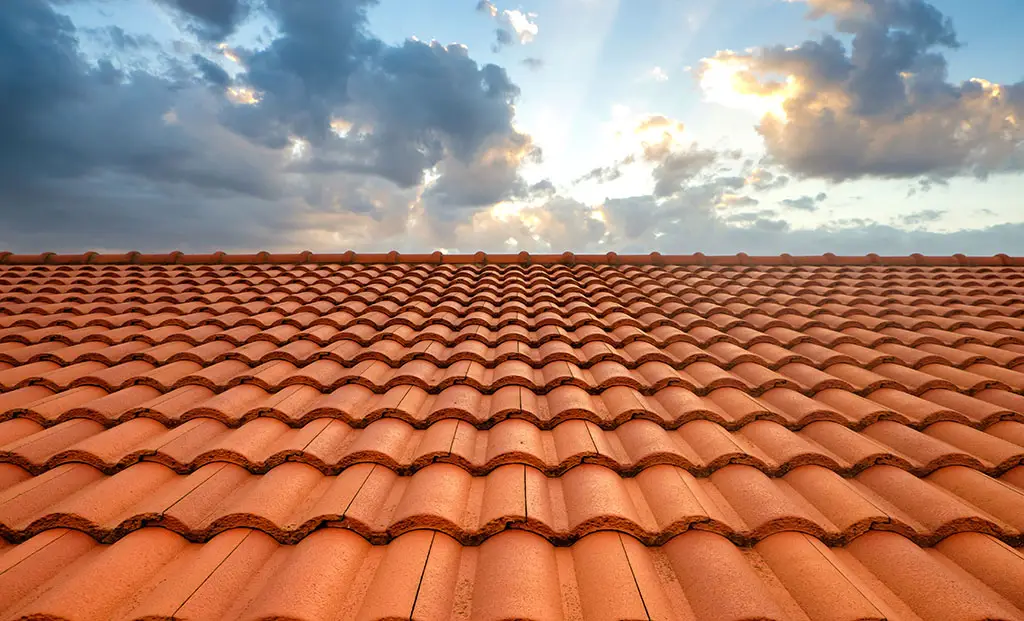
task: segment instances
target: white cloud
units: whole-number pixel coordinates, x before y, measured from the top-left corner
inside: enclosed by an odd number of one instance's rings
[[[504,47],[515,44],[527,44],[532,42],[539,33],[539,27],[535,20],[539,14],[532,12],[527,12],[517,9],[500,10],[496,5],[488,0],[480,0],[476,7],[477,11],[486,14],[497,22],[499,27],[495,32],[496,40],[493,46],[495,52]]]
[[[533,41],[539,31],[538,25],[532,20],[539,16],[535,13],[527,13],[517,10],[504,10],[502,13],[503,20],[516,34],[520,43],[525,44]]]
[[[664,82],[670,80],[668,75],[660,66],[656,66],[647,73],[654,81],[660,82]]]

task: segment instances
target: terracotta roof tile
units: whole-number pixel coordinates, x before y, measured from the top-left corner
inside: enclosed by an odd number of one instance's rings
[[[0,254],[0,617],[151,618],[802,619],[1024,618],[1024,275],[1024,260],[1010,257],[709,257],[701,255],[315,255],[288,255],[20,255]]]

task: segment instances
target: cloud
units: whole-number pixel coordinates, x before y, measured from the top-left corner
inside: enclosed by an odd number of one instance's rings
[[[557,190],[554,184],[549,179],[545,179],[532,184],[529,188],[529,193],[532,195],[547,195],[549,196],[555,194]]]
[[[445,221],[457,214],[459,209],[469,207],[473,210],[525,195],[528,191],[527,185],[519,175],[519,169],[525,160],[538,161],[542,155],[528,135],[516,134],[506,140],[496,141],[481,157],[465,159],[449,158],[440,164],[437,170],[439,178],[424,191],[424,200],[429,214],[439,221]]]
[[[765,168],[758,167],[752,170],[747,180],[747,184],[759,191],[766,191],[775,189],[779,189],[788,185],[790,178],[786,175],[774,173]]]
[[[717,160],[718,155],[715,151],[708,149],[702,149],[695,146],[683,150],[670,152],[658,160],[653,172],[655,182],[654,195],[658,197],[667,197],[677,192],[684,184],[694,178]]]
[[[543,157],[535,138],[514,128],[518,88],[500,66],[477,63],[463,46],[414,41],[388,45],[369,32],[365,14],[372,2],[355,0],[263,0],[250,6],[249,17],[270,20],[266,44],[231,50],[231,66],[210,41],[197,41],[198,17],[183,18],[182,43],[138,53],[161,59],[148,66],[131,58],[133,33],[123,31],[125,45],[99,45],[104,53],[128,56],[126,64],[85,54],[82,31],[43,1],[9,0],[0,13],[0,57],[18,70],[0,72],[0,248],[28,252],[96,249],[169,251],[336,249],[426,251],[441,247],[466,251],[684,252],[774,254],[779,252],[857,254],[1024,252],[1024,224],[945,233],[922,229],[939,217],[922,210],[886,224],[849,218],[826,227],[799,228],[785,208],[756,208],[777,202],[758,195],[787,186],[790,177],[777,158],[743,160],[741,153],[696,144],[679,121],[658,114],[628,120],[620,129],[626,149],[585,177],[604,182],[619,174],[649,173],[650,193],[584,204],[548,180],[528,182],[521,173]],[[825,64],[813,74],[828,77],[839,68]]]
[[[417,235],[415,230],[406,231],[407,236],[383,241],[390,244],[402,240],[408,247],[423,249],[441,246],[465,252],[474,250],[549,252],[570,248],[577,252],[635,252],[730,254],[745,252],[752,255],[776,255],[780,253],[862,255],[873,252],[887,256],[920,252],[943,255],[958,253],[989,255],[1002,251],[1013,254],[1024,252],[1024,223],[942,233],[906,229],[862,219],[849,219],[811,228],[795,228],[775,210],[724,211],[717,207],[724,185],[713,181],[692,185],[664,200],[648,195],[606,200],[592,207],[561,196],[517,208],[499,205],[500,209],[478,212],[472,218],[456,222],[444,238]]]
[[[731,223],[752,224],[756,226],[758,222],[777,220],[778,212],[770,209],[762,209],[760,210],[734,213],[724,218],[724,222]]]
[[[234,32],[241,21],[248,15],[250,7],[248,0],[156,0],[160,3],[172,8],[185,19],[190,29],[202,39],[210,41],[221,41]]]
[[[587,173],[576,179],[573,183],[577,184],[592,181],[598,183],[605,183],[617,180],[622,177],[624,168],[636,162],[636,155],[630,154],[621,160],[607,166],[593,168]]]
[[[453,174],[485,165],[478,158],[489,158],[489,171],[499,159],[512,168],[485,177],[503,184],[488,191],[495,195],[507,194],[517,182],[518,159],[495,156],[495,150],[505,146],[512,153],[531,140],[513,129],[513,102],[520,92],[500,66],[476,64],[462,45],[408,40],[397,46],[387,46],[366,31],[366,9],[370,2],[323,0],[309,0],[299,3],[282,0],[268,0],[270,15],[276,19],[280,36],[264,49],[246,55],[246,71],[236,78],[260,95],[258,103],[226,111],[226,124],[250,139],[273,148],[284,148],[294,136],[309,142],[314,152],[310,160],[294,166],[296,171],[345,171],[379,175],[405,188],[420,184],[427,172],[439,166]],[[340,121],[350,128],[342,137],[334,129]],[[442,178],[441,186],[452,186]]]
[[[710,166],[724,157],[732,157],[733,153],[703,148],[693,142],[684,139],[685,126],[680,122],[662,115],[649,115],[636,120],[628,128],[615,132],[616,137],[626,142],[626,148],[633,151],[609,165],[596,167],[575,180],[575,184],[588,182],[607,183],[621,179],[626,167],[636,164],[649,165],[654,183],[653,192],[656,197],[662,198],[670,196],[708,170]]]
[[[819,227],[796,227],[775,209],[722,209],[722,204],[738,189],[735,176],[705,176],[664,199],[651,194],[606,200],[592,207],[560,196],[525,205],[500,205],[494,210],[478,212],[473,218],[457,222],[439,245],[464,251],[480,248],[492,251],[513,251],[548,252],[569,247],[578,252],[639,252],[731,254],[741,252],[756,255],[841,253],[858,256],[873,252],[883,255],[921,253],[948,255],[959,253],[990,255],[995,252],[1020,253],[1024,250],[1024,223],[942,233],[879,223],[861,218],[840,219]]]
[[[643,120],[633,132],[646,138],[642,143],[643,151],[643,160],[654,165],[652,176],[655,182],[654,193],[655,197],[666,197],[672,195],[718,160],[720,154],[714,150],[701,148],[694,143],[684,146],[680,143],[679,136],[684,130],[683,124],[660,115],[655,115]]]
[[[488,14],[492,17],[496,17],[498,14],[498,10],[496,6],[491,2],[487,0],[480,0],[475,8],[479,12],[483,12]]]
[[[535,13],[512,10],[499,10],[495,4],[487,0],[480,0],[476,6],[477,11],[486,14],[497,22],[499,26],[495,31],[495,42],[491,49],[496,52],[505,47],[516,44],[527,44],[533,41],[539,33],[539,28],[535,20],[539,16]]]
[[[219,65],[199,54],[192,55],[192,60],[204,80],[214,86],[223,88],[227,88],[232,81],[228,73]]]
[[[949,184],[948,180],[940,177],[920,177],[913,180],[911,187],[907,191],[907,197],[914,196],[919,192],[924,193],[930,192],[935,186],[946,186]]]
[[[634,133],[642,134],[651,130],[660,130],[668,133],[668,137],[672,138],[675,133],[684,131],[685,127],[682,123],[669,118],[663,115],[652,115],[641,120],[634,130]]]
[[[889,178],[976,176],[1024,170],[1024,82],[1005,86],[976,78],[956,84],[948,81],[944,50],[960,46],[950,20],[924,0],[811,0],[810,18],[832,17],[837,31],[850,39],[850,50],[834,35],[788,47],[779,45],[742,52],[723,51],[703,61],[697,72],[707,92],[722,103],[755,109],[764,116],[757,128],[771,157],[797,176],[841,181],[866,177]]]
[[[499,28],[495,30],[495,43],[492,47],[492,51],[498,52],[497,51],[506,46],[512,45],[514,41],[512,33],[507,30]]]
[[[467,165],[501,142],[513,148],[525,138],[512,128],[513,102],[520,92],[502,68],[491,64],[480,66],[470,58],[464,45],[408,40],[397,46],[387,46],[366,31],[366,2],[326,0],[267,0],[271,16],[277,20],[280,36],[264,49],[246,55],[246,70],[235,79],[260,94],[257,104],[227,110],[226,124],[256,142],[274,148],[284,148],[294,136],[309,142],[317,153],[306,168],[320,171],[345,170],[380,175],[406,188],[421,182],[427,172],[450,156]],[[352,129],[344,136],[338,136],[333,127],[341,119]]]
[[[805,195],[797,198],[783,199],[780,204],[788,208],[809,212],[813,212],[818,210],[821,202],[827,199],[826,193],[819,193],[815,196]]]
[[[756,206],[760,204],[759,200],[749,196],[730,194],[726,194],[721,197],[718,206],[731,208],[738,207],[749,207]],[[770,210],[761,210],[765,212]]]
[[[589,181],[593,181],[599,183],[603,183],[613,181],[622,177],[622,170],[621,165],[616,164],[611,166],[601,167],[596,167],[592,169],[586,174],[576,179],[574,183],[581,183]]]
[[[540,157],[530,137],[513,129],[515,86],[501,67],[473,62],[463,46],[409,41],[397,46],[386,45],[366,31],[365,10],[372,3],[353,0],[266,1],[266,12],[278,32],[265,48],[234,50],[242,71],[232,78],[217,63],[202,55],[170,53],[159,70],[120,70],[104,59],[87,59],[77,44],[79,33],[70,19],[39,0],[11,0],[0,13],[0,55],[19,70],[0,73],[0,136],[0,228],[4,244],[72,240],[90,246],[174,244],[194,248],[304,239],[311,229],[343,224],[354,228],[353,217],[376,231],[403,230],[412,203],[421,200],[440,221],[447,210],[473,212],[494,201],[528,191],[518,172],[522,162]],[[368,209],[365,205],[392,205],[386,209]]]
[[[19,71],[0,73],[0,92],[4,93],[0,127],[4,147],[0,148],[0,186],[11,192],[27,193],[50,180],[80,178],[110,169],[150,179],[189,184],[199,187],[229,187],[237,191],[261,195],[272,195],[263,175],[254,173],[250,165],[259,166],[257,155],[233,154],[226,164],[222,158],[232,141],[224,138],[225,130],[211,136],[205,129],[199,132],[184,124],[168,123],[165,115],[172,109],[203,124],[212,116],[205,94],[172,77],[144,72],[122,72],[104,60],[90,65],[78,54],[75,29],[71,21],[42,3],[15,0],[0,13],[0,56],[17,64]]]
[[[542,59],[534,57],[527,57],[520,62],[529,69],[536,71],[541,69],[544,65],[544,61]]]
[[[926,209],[897,217],[896,222],[906,227],[919,227],[926,224],[938,221],[945,215],[945,211],[932,209]]]
[[[960,252],[970,254],[989,255],[999,251],[1018,253],[1024,250],[1024,224],[1008,224],[979,229],[940,233],[904,229],[862,220],[855,220],[811,228],[796,228],[769,210],[749,212],[743,215],[723,214],[711,204],[706,186],[682,192],[668,200],[658,201],[649,195],[608,201],[602,207],[610,226],[602,238],[604,245],[619,252],[703,252],[707,254],[729,254],[742,251],[750,254],[771,255],[787,252],[795,254],[820,254],[831,252],[838,254],[861,255],[869,253],[896,255],[925,251],[931,254],[949,255]]]
[[[537,13],[526,13],[516,10],[504,10],[502,14],[503,19],[516,35],[519,42],[524,44],[532,41],[537,36],[539,29],[535,22],[531,21],[537,17]]]
[[[95,36],[106,39],[115,50],[121,52],[132,52],[145,49],[159,49],[160,46],[156,39],[150,35],[135,35],[127,33],[121,28],[115,25],[111,25],[106,27],[86,30],[82,31]]]
[[[669,76],[667,74],[661,67],[656,66],[648,72],[648,76],[655,81],[660,82],[664,82],[669,80]]]

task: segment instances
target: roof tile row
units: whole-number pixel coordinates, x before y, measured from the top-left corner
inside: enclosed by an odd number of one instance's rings
[[[679,387],[703,395],[720,388],[733,387],[757,396],[780,386],[810,396],[827,389],[838,389],[866,395],[881,388],[893,388],[915,395],[939,388],[971,394],[988,389],[1024,393],[1024,373],[991,363],[972,363],[961,369],[946,364],[928,363],[917,369],[886,361],[869,369],[847,362],[832,363],[823,368],[791,361],[774,370],[753,362],[742,362],[727,370],[709,361],[690,362],[679,369],[660,361],[643,362],[634,369],[607,359],[585,368],[563,361],[551,362],[538,368],[520,360],[507,360],[491,368],[470,360],[461,360],[444,368],[422,358],[407,362],[396,368],[380,360],[365,360],[351,366],[324,357],[301,367],[280,358],[252,367],[242,360],[228,359],[207,366],[185,359],[157,366],[145,360],[132,360],[111,366],[93,359],[64,366],[47,360],[0,369],[0,389],[11,390],[36,384],[60,391],[82,386],[96,386],[110,392],[134,385],[148,385],[164,392],[187,386],[201,386],[219,393],[245,383],[274,393],[293,385],[311,386],[324,393],[349,385],[360,385],[380,394],[399,386],[411,386],[435,395],[454,386],[465,386],[490,395],[507,386],[517,386],[542,395],[561,387],[572,386],[593,394],[615,387],[628,387],[650,396],[667,387]]]
[[[756,397],[735,387],[716,388],[701,396],[685,388],[668,386],[647,397],[630,386],[617,386],[594,395],[576,386],[560,386],[543,395],[518,386],[506,386],[489,395],[468,385],[455,385],[433,394],[415,386],[400,385],[380,394],[359,384],[349,384],[325,394],[315,387],[295,384],[272,393],[254,384],[240,384],[218,393],[203,385],[189,385],[166,391],[138,382],[112,392],[101,386],[81,386],[61,391],[37,383],[0,394],[0,420],[26,417],[46,426],[84,417],[108,426],[139,417],[153,418],[170,427],[195,418],[214,418],[234,428],[258,417],[275,418],[295,427],[320,418],[338,418],[357,428],[382,418],[398,418],[420,429],[446,419],[463,420],[478,428],[487,428],[507,419],[523,419],[547,430],[567,420],[587,420],[609,430],[635,418],[649,420],[671,429],[695,420],[708,420],[733,430],[757,420],[769,420],[796,430],[816,421],[833,421],[858,430],[881,420],[893,420],[918,429],[945,420],[983,429],[1002,420],[1024,421],[1024,395],[998,389],[984,389],[971,396],[943,388],[930,389],[917,396],[892,388],[880,387],[863,397],[839,388],[825,388],[811,397],[785,387],[770,389]]]
[[[1021,314],[1022,296],[1009,287],[995,291],[961,288],[931,302],[925,290],[911,297],[901,293],[907,286],[896,282],[879,294],[871,293],[872,288],[857,288],[849,292],[797,290],[788,295],[771,288],[743,289],[730,293],[703,293],[693,288],[641,292],[635,287],[628,291],[551,291],[540,297],[536,288],[530,296],[482,294],[467,297],[452,289],[445,289],[442,295],[377,293],[358,288],[302,294],[282,299],[248,293],[239,298],[221,293],[182,299],[150,292],[145,296],[113,301],[122,296],[94,292],[63,301],[49,301],[50,295],[9,294],[1,314],[3,326],[22,321],[39,325],[46,316],[59,316],[52,321],[70,322],[77,317],[95,315],[97,320],[109,321],[116,317],[186,316],[204,312],[251,317],[265,314],[294,315],[300,313],[326,315],[342,308],[353,314],[381,314],[394,317],[405,315],[431,319],[435,312],[444,320],[472,318],[490,322],[517,314],[532,320],[562,320],[576,316],[596,318],[625,316],[635,318],[650,314],[672,317],[689,314],[706,317],[724,313],[741,318],[758,312],[772,317],[790,315],[804,316],[833,315],[844,317],[870,317],[876,314],[913,317],[932,314],[941,317],[964,315],[983,317]]]
[[[538,348],[549,342],[562,342],[574,348],[603,343],[619,349],[636,341],[664,348],[679,342],[706,348],[719,343],[748,347],[764,344],[786,347],[808,344],[831,347],[847,344],[857,344],[869,348],[892,342],[911,348],[931,343],[953,347],[979,343],[996,349],[1012,345],[1016,351],[1024,344],[1024,331],[999,326],[986,328],[959,327],[949,331],[922,325],[913,331],[891,326],[874,331],[850,326],[839,331],[812,326],[802,333],[779,325],[759,330],[744,326],[734,326],[723,331],[709,326],[701,326],[683,330],[669,326],[657,327],[645,332],[635,327],[622,327],[609,331],[593,327],[568,332],[553,326],[530,332],[517,325],[494,330],[479,326],[458,330],[436,325],[419,331],[404,325],[380,329],[362,323],[343,328],[321,325],[303,329],[285,324],[264,330],[255,326],[239,326],[225,330],[213,325],[186,328],[171,325],[154,328],[134,326],[112,329],[96,326],[75,329],[59,326],[44,328],[15,327],[0,329],[0,343],[5,349],[23,345],[39,345],[52,341],[75,345],[93,341],[113,345],[137,340],[153,345],[182,341],[195,346],[222,339],[236,346],[264,340],[280,346],[305,339],[321,346],[350,340],[365,346],[388,340],[407,346],[426,347],[434,341],[449,347],[473,341],[495,348],[513,343]],[[770,360],[772,355],[757,354]]]
[[[514,531],[502,532],[478,547],[463,547],[442,532],[410,531],[385,546],[373,546],[347,530],[319,530],[295,546],[281,546],[262,532],[235,528],[203,544],[190,543],[165,529],[144,528],[111,545],[101,545],[82,533],[56,529],[0,551],[0,614],[7,618],[36,615],[93,620],[178,617],[200,620],[274,618],[369,620],[388,618],[498,620],[521,617],[549,621],[573,618],[597,621],[643,618],[671,618],[686,621],[811,618],[826,621],[901,619],[1013,619],[1024,606],[1022,553],[984,534],[958,533],[926,552],[896,533],[869,532],[844,548],[830,548],[806,534],[787,532],[769,536],[744,553],[716,534],[690,530],[658,548],[646,548],[628,536],[606,532],[591,534],[567,548],[557,548],[536,535]],[[4,569],[19,566],[17,579]]]
[[[196,417],[170,430],[153,419],[134,418],[109,429],[90,419],[75,419],[47,429],[25,417],[0,423],[0,462],[16,464],[37,475],[66,463],[86,463],[111,475],[141,461],[161,463],[181,473],[190,473],[209,463],[233,463],[260,474],[287,461],[306,463],[326,474],[335,474],[356,463],[376,463],[406,475],[436,462],[454,463],[474,475],[484,475],[507,463],[526,464],[555,477],[583,463],[600,464],[630,477],[657,464],[672,464],[700,477],[732,464],[750,465],[772,476],[780,476],[801,465],[820,465],[844,476],[852,476],[876,464],[892,465],[921,476],[950,465],[966,466],[996,476],[1024,463],[1024,423],[1007,421],[994,424],[983,432],[959,423],[937,422],[919,431],[893,421],[876,422],[858,433],[832,421],[812,422],[797,433],[769,420],[754,421],[735,432],[705,420],[690,421],[672,432],[650,421],[632,420],[609,432],[583,420],[568,420],[546,431],[527,421],[512,419],[484,431],[456,420],[439,421],[422,430],[397,419],[380,419],[359,430],[333,419],[318,419],[295,429],[274,418],[256,418],[234,430],[214,419]]]
[[[256,528],[284,543],[296,543],[323,526],[351,529],[374,543],[385,543],[406,532],[425,528],[443,532],[467,545],[475,545],[510,527],[535,532],[557,545],[567,545],[590,533],[612,529],[654,546],[692,528],[720,533],[746,546],[783,531],[805,532],[831,545],[844,545],[869,530],[895,531],[922,545],[932,545],[957,532],[982,532],[1021,546],[1024,527],[1024,467],[1019,467],[996,479],[961,465],[940,468],[923,479],[893,466],[873,466],[848,480],[821,466],[800,466],[775,479],[750,466],[728,465],[701,479],[676,466],[655,465],[628,479],[601,465],[582,464],[555,478],[522,464],[504,465],[479,478],[452,464],[432,464],[406,477],[374,464],[356,464],[331,477],[308,465],[286,462],[259,476],[233,464],[212,463],[183,476],[160,464],[143,462],[109,476],[85,464],[66,464],[17,483],[0,492],[0,537],[20,542],[51,528],[74,528],[105,542],[115,541],[144,525],[162,526],[195,541],[203,541],[234,527]]]
[[[703,348],[685,341],[677,341],[660,348],[645,341],[631,341],[618,348],[601,341],[592,341],[575,348],[563,341],[551,340],[534,347],[519,341],[505,341],[493,348],[478,340],[467,340],[448,346],[434,340],[423,340],[410,347],[394,339],[382,339],[365,346],[354,339],[339,339],[325,346],[304,338],[279,345],[267,340],[254,340],[238,346],[224,339],[213,339],[198,345],[174,339],[154,346],[142,340],[130,340],[114,345],[91,339],[72,346],[56,339],[32,345],[15,342],[0,343],[0,361],[13,365],[25,365],[37,362],[51,362],[64,366],[85,362],[99,362],[109,366],[140,360],[156,366],[182,361],[211,365],[228,360],[237,360],[253,367],[280,359],[300,368],[325,358],[348,368],[366,361],[381,361],[392,367],[399,367],[412,361],[424,361],[438,367],[448,367],[463,361],[473,362],[492,370],[505,362],[518,361],[539,369],[556,362],[566,362],[587,370],[601,362],[612,362],[633,370],[649,362],[659,362],[680,369],[696,362],[710,362],[726,370],[747,362],[775,370],[793,362],[823,369],[835,364],[859,364],[869,369],[888,362],[916,368],[937,363],[962,368],[977,364],[996,364],[1011,368],[1024,365],[1024,346],[1011,343],[996,347],[975,343],[963,343],[955,347],[926,342],[913,347],[891,342],[882,342],[872,347],[843,342],[828,348],[809,342],[800,342],[787,349],[771,343],[757,342],[745,348],[727,341],[716,341]]]

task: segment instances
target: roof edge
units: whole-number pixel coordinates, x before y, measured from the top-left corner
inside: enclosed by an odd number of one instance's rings
[[[831,265],[854,266],[864,265],[921,266],[1024,266],[1024,257],[1014,257],[1004,254],[989,256],[968,256],[961,254],[946,256],[927,256],[917,253],[906,256],[881,256],[873,253],[862,256],[840,256],[830,253],[819,255],[795,255],[753,256],[742,253],[731,255],[679,254],[619,254],[612,252],[604,254],[577,254],[570,252],[559,254],[491,254],[483,252],[472,254],[446,254],[439,252],[427,254],[407,254],[394,251],[386,253],[314,253],[310,251],[295,253],[272,253],[264,251],[252,254],[231,254],[220,252],[209,254],[187,254],[177,251],[164,254],[146,254],[133,250],[124,254],[88,252],[81,254],[61,254],[46,252],[36,255],[0,252],[0,265],[115,265],[119,264],[156,265],[331,264],[416,264],[578,265],[767,265],[778,266]]]

